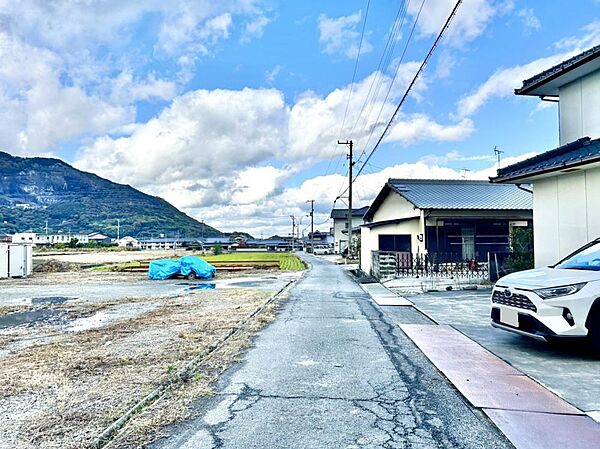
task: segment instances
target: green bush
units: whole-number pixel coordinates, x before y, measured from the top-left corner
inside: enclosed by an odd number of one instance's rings
[[[223,253],[223,247],[219,244],[217,242],[213,248],[213,252],[215,255],[219,255]]]
[[[507,260],[507,267],[512,271],[520,271],[534,268],[533,239],[533,229],[530,227],[514,227],[511,232],[510,239],[510,254]]]

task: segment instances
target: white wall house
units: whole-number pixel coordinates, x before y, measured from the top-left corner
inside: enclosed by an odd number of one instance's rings
[[[508,251],[510,230],[515,226],[530,226],[532,216],[532,194],[513,185],[495,185],[486,181],[444,180],[389,179],[376,198],[364,217],[365,223],[361,228],[361,242],[360,269],[367,273],[372,273],[372,261],[383,253],[403,253],[410,256],[435,253],[460,260],[471,260],[488,261],[488,253]]]
[[[130,236],[126,236],[117,241],[117,246],[122,247],[134,249],[140,249],[141,247],[140,241]]]
[[[331,217],[333,220],[333,225],[332,229],[334,248],[334,253],[339,254],[347,248],[348,238],[347,230],[348,224],[348,208],[344,209],[333,209],[331,212]],[[360,226],[364,223],[363,217],[369,208],[368,206],[356,209],[353,209],[352,216],[352,228]]]
[[[545,100],[559,101],[559,113],[560,147],[513,165],[498,170],[498,176],[491,181],[499,183],[527,183],[533,185],[534,206],[533,213],[535,265],[539,267],[554,264],[588,241],[600,237],[600,45],[578,55],[523,82],[523,86],[515,91],[516,94],[537,96]]]

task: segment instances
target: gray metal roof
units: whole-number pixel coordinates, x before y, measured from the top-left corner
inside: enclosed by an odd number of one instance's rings
[[[501,210],[531,210],[533,206],[532,194],[520,189],[516,185],[506,184],[493,184],[487,181],[457,180],[426,180],[404,179],[391,179],[387,182],[391,189],[401,195],[418,208],[423,209]]]
[[[343,209],[341,208],[339,209],[332,209],[331,214],[331,218],[336,219],[347,219],[348,210],[347,208]],[[359,208],[353,208],[352,213],[352,217],[358,217],[362,218],[368,210],[370,206],[366,206]]]
[[[600,162],[600,139],[590,140],[589,136],[570,143],[501,169],[497,170],[497,177],[491,179],[494,182],[509,182],[551,172],[563,170],[569,170],[582,165]]]

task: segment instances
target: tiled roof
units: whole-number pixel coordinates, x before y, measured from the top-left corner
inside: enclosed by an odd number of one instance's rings
[[[425,180],[403,179],[391,179],[387,182],[391,189],[399,194],[420,209],[446,209],[479,210],[532,210],[532,195],[512,184],[493,184],[487,181],[457,180]]]
[[[515,89],[515,94],[520,95],[527,95],[530,91],[563,75],[595,59],[600,56],[600,45],[585,51],[550,68],[530,78],[523,81],[523,86],[519,89]]]
[[[348,210],[347,208],[343,209],[332,209],[331,214],[331,218],[336,219],[343,219],[347,218]],[[358,217],[362,218],[365,214],[369,208],[369,206],[363,206],[365,207],[358,208],[353,209],[352,216],[354,217]]]
[[[502,182],[516,180],[530,177],[536,175],[561,170],[566,170],[581,165],[600,161],[600,139],[590,140],[589,136],[570,143],[520,162],[503,168],[498,170],[497,177],[491,179],[494,182]]]

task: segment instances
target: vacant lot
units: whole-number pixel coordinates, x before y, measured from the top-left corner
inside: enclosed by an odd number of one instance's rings
[[[221,277],[206,290],[202,284],[192,284],[176,280],[161,282],[150,281],[142,274],[125,274],[82,271],[39,275],[33,278],[1,282],[0,295],[0,448],[87,448],[96,436],[147,393],[169,381],[183,366],[212,345],[268,300],[280,288],[298,275],[273,272],[256,282],[256,277]],[[134,447],[153,438],[164,424],[179,420],[187,415],[190,402],[202,395],[210,394],[212,384],[222,370],[231,364],[261,326],[273,317],[278,303],[274,302],[201,363],[187,382],[169,390],[166,395],[134,421],[120,437],[119,447]]]

